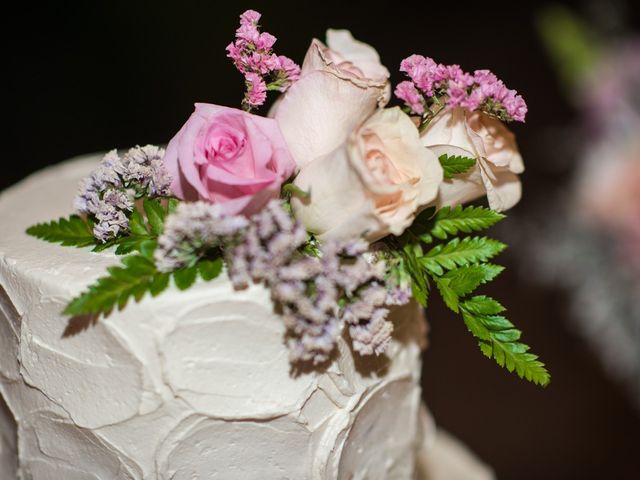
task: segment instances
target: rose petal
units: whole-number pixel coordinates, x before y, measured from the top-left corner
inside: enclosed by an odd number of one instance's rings
[[[386,82],[377,82],[365,79],[359,79],[341,72],[335,65],[329,64],[323,55],[321,42],[314,40],[304,61],[302,77],[290,87],[279,102],[274,117],[277,121],[297,166],[301,168],[316,159],[332,151],[344,142],[352,130],[358,126],[374,112],[379,102],[383,101]]]
[[[343,29],[328,29],[326,33],[327,46],[332,50],[337,52],[348,61],[356,65],[368,78],[384,82],[388,79],[390,75],[388,69],[381,64],[380,58],[378,52],[371,46],[354,38],[349,30]]]

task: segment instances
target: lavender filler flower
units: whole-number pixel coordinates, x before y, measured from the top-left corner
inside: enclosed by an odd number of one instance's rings
[[[180,204],[175,212],[166,219],[164,233],[160,236],[155,254],[156,265],[159,270],[168,272],[195,264],[198,259],[216,249],[224,252],[229,277],[236,288],[244,288],[254,282],[261,282],[270,289],[272,298],[281,310],[286,327],[292,361],[309,361],[318,364],[328,359],[344,329],[348,327],[354,349],[362,355],[381,354],[389,342],[393,326],[386,318],[389,311],[384,305],[402,303],[403,295],[391,294],[385,285],[386,263],[368,252],[369,245],[365,240],[345,241],[330,241],[321,246],[316,257],[302,252],[309,239],[305,228],[286,211],[279,200],[272,200],[263,210],[248,219],[243,216],[226,216],[218,206],[200,202]]]
[[[98,167],[80,183],[80,191],[73,202],[76,212],[90,215],[96,222],[93,231],[94,236],[101,242],[105,242],[129,230],[128,216],[133,211],[135,199],[145,196],[152,197],[171,196],[170,185],[171,179],[162,162],[164,150],[151,144],[143,147],[131,148],[121,159],[116,150],[107,153]]]
[[[288,335],[292,361],[310,361],[316,364],[327,360],[347,323],[352,338],[354,349],[364,355],[382,353],[390,339],[392,324],[386,320],[388,310],[383,307],[388,296],[384,282],[385,264],[381,261],[370,262],[365,257],[368,247],[367,242],[360,240],[344,242],[328,242],[321,247],[318,257],[303,255],[299,249],[307,242],[307,235],[303,226],[291,218],[278,201],[272,201],[263,211],[254,216],[240,243],[228,251],[227,262],[231,279],[238,288],[252,281],[264,281],[271,290],[273,300],[281,306]]]
[[[166,219],[163,233],[158,240],[158,246],[154,254],[158,270],[165,272],[170,272],[180,268],[192,266],[207,251],[229,242],[231,238],[247,226],[248,222],[244,216],[225,216],[219,206],[203,202],[194,202],[192,203],[180,203],[175,212]]]

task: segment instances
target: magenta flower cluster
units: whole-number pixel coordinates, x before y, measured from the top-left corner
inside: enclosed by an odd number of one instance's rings
[[[474,111],[479,110],[507,121],[517,121],[524,122],[527,111],[526,101],[514,90],[508,89],[501,80],[488,70],[477,70],[472,74],[465,72],[457,65],[445,65],[436,63],[433,59],[419,55],[412,55],[401,62],[400,70],[408,75],[411,80],[401,82],[395,89],[396,96],[402,100],[414,114],[422,115],[426,113],[435,114],[442,108],[450,109],[459,107]]]
[[[164,150],[153,145],[131,148],[123,157],[119,156],[116,150],[107,153],[100,164],[89,176],[82,180],[79,192],[74,201],[74,206],[77,213],[85,214],[94,220],[93,235],[103,243],[127,232],[129,228],[129,216],[134,207],[134,200],[145,196],[152,197],[171,196],[171,179],[162,162]]]
[[[283,92],[300,77],[300,67],[287,57],[275,54],[272,48],[276,41],[276,37],[267,32],[260,32],[258,24],[261,14],[252,10],[247,10],[240,17],[240,26],[236,31],[236,40],[227,46],[228,57],[232,59],[236,68],[245,76],[246,92],[243,101],[243,107],[248,110],[262,105],[265,101],[268,90],[276,90]]]

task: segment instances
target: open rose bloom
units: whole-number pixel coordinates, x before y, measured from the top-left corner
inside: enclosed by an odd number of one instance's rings
[[[294,198],[292,202],[296,216],[314,233],[321,238],[338,238],[343,239],[363,236],[370,240],[376,240],[390,234],[400,235],[412,222],[419,209],[435,199],[443,176],[441,167],[435,155],[421,144],[417,129],[409,117],[397,108],[378,110],[337,149],[303,167],[295,181],[298,187],[311,193],[308,199]]]
[[[220,205],[226,214],[247,213],[257,211],[271,199],[279,196],[281,184],[294,172],[295,165],[276,122],[272,120],[234,109],[206,104],[196,104],[196,110],[182,128],[169,143],[164,158],[167,169],[173,178],[172,189],[177,197],[187,200],[201,200]]]
[[[346,140],[353,130],[357,128],[381,106],[385,105],[389,99],[389,72],[380,62],[377,52],[370,46],[356,40],[346,30],[329,30],[327,34],[327,46],[318,40],[313,40],[305,57],[299,78],[278,102],[272,114],[280,126],[298,167],[302,167],[319,157],[332,151]]]
[[[456,108],[450,112],[442,113],[435,118],[421,135],[422,143],[437,155],[462,156],[476,159],[476,164],[470,171],[442,183],[436,205],[441,206],[462,204],[486,195],[491,208],[498,211],[504,211],[515,205],[521,199],[521,185],[518,175],[524,171],[524,165],[516,144],[514,135],[498,120],[480,112],[470,112],[461,108]]]

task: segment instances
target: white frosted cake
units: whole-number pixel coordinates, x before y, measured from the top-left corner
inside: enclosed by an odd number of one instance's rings
[[[145,299],[92,325],[79,335],[62,337],[69,320],[61,314],[65,304],[118,260],[110,251],[99,253],[42,242],[23,233],[28,225],[67,214],[79,180],[95,167],[100,157],[92,156],[47,169],[2,193],[0,201],[0,392],[7,405],[0,405],[0,477],[41,480],[136,479],[296,479],[489,479],[492,475],[451,438],[438,435],[420,401],[421,344],[427,332],[421,309],[414,302],[393,311],[394,336],[385,356],[359,357],[341,340],[336,356],[325,368],[297,371],[291,367],[283,337],[286,327],[275,312],[267,290],[257,284],[235,292],[225,274],[208,284],[203,282],[183,293],[171,288],[153,300]]]

